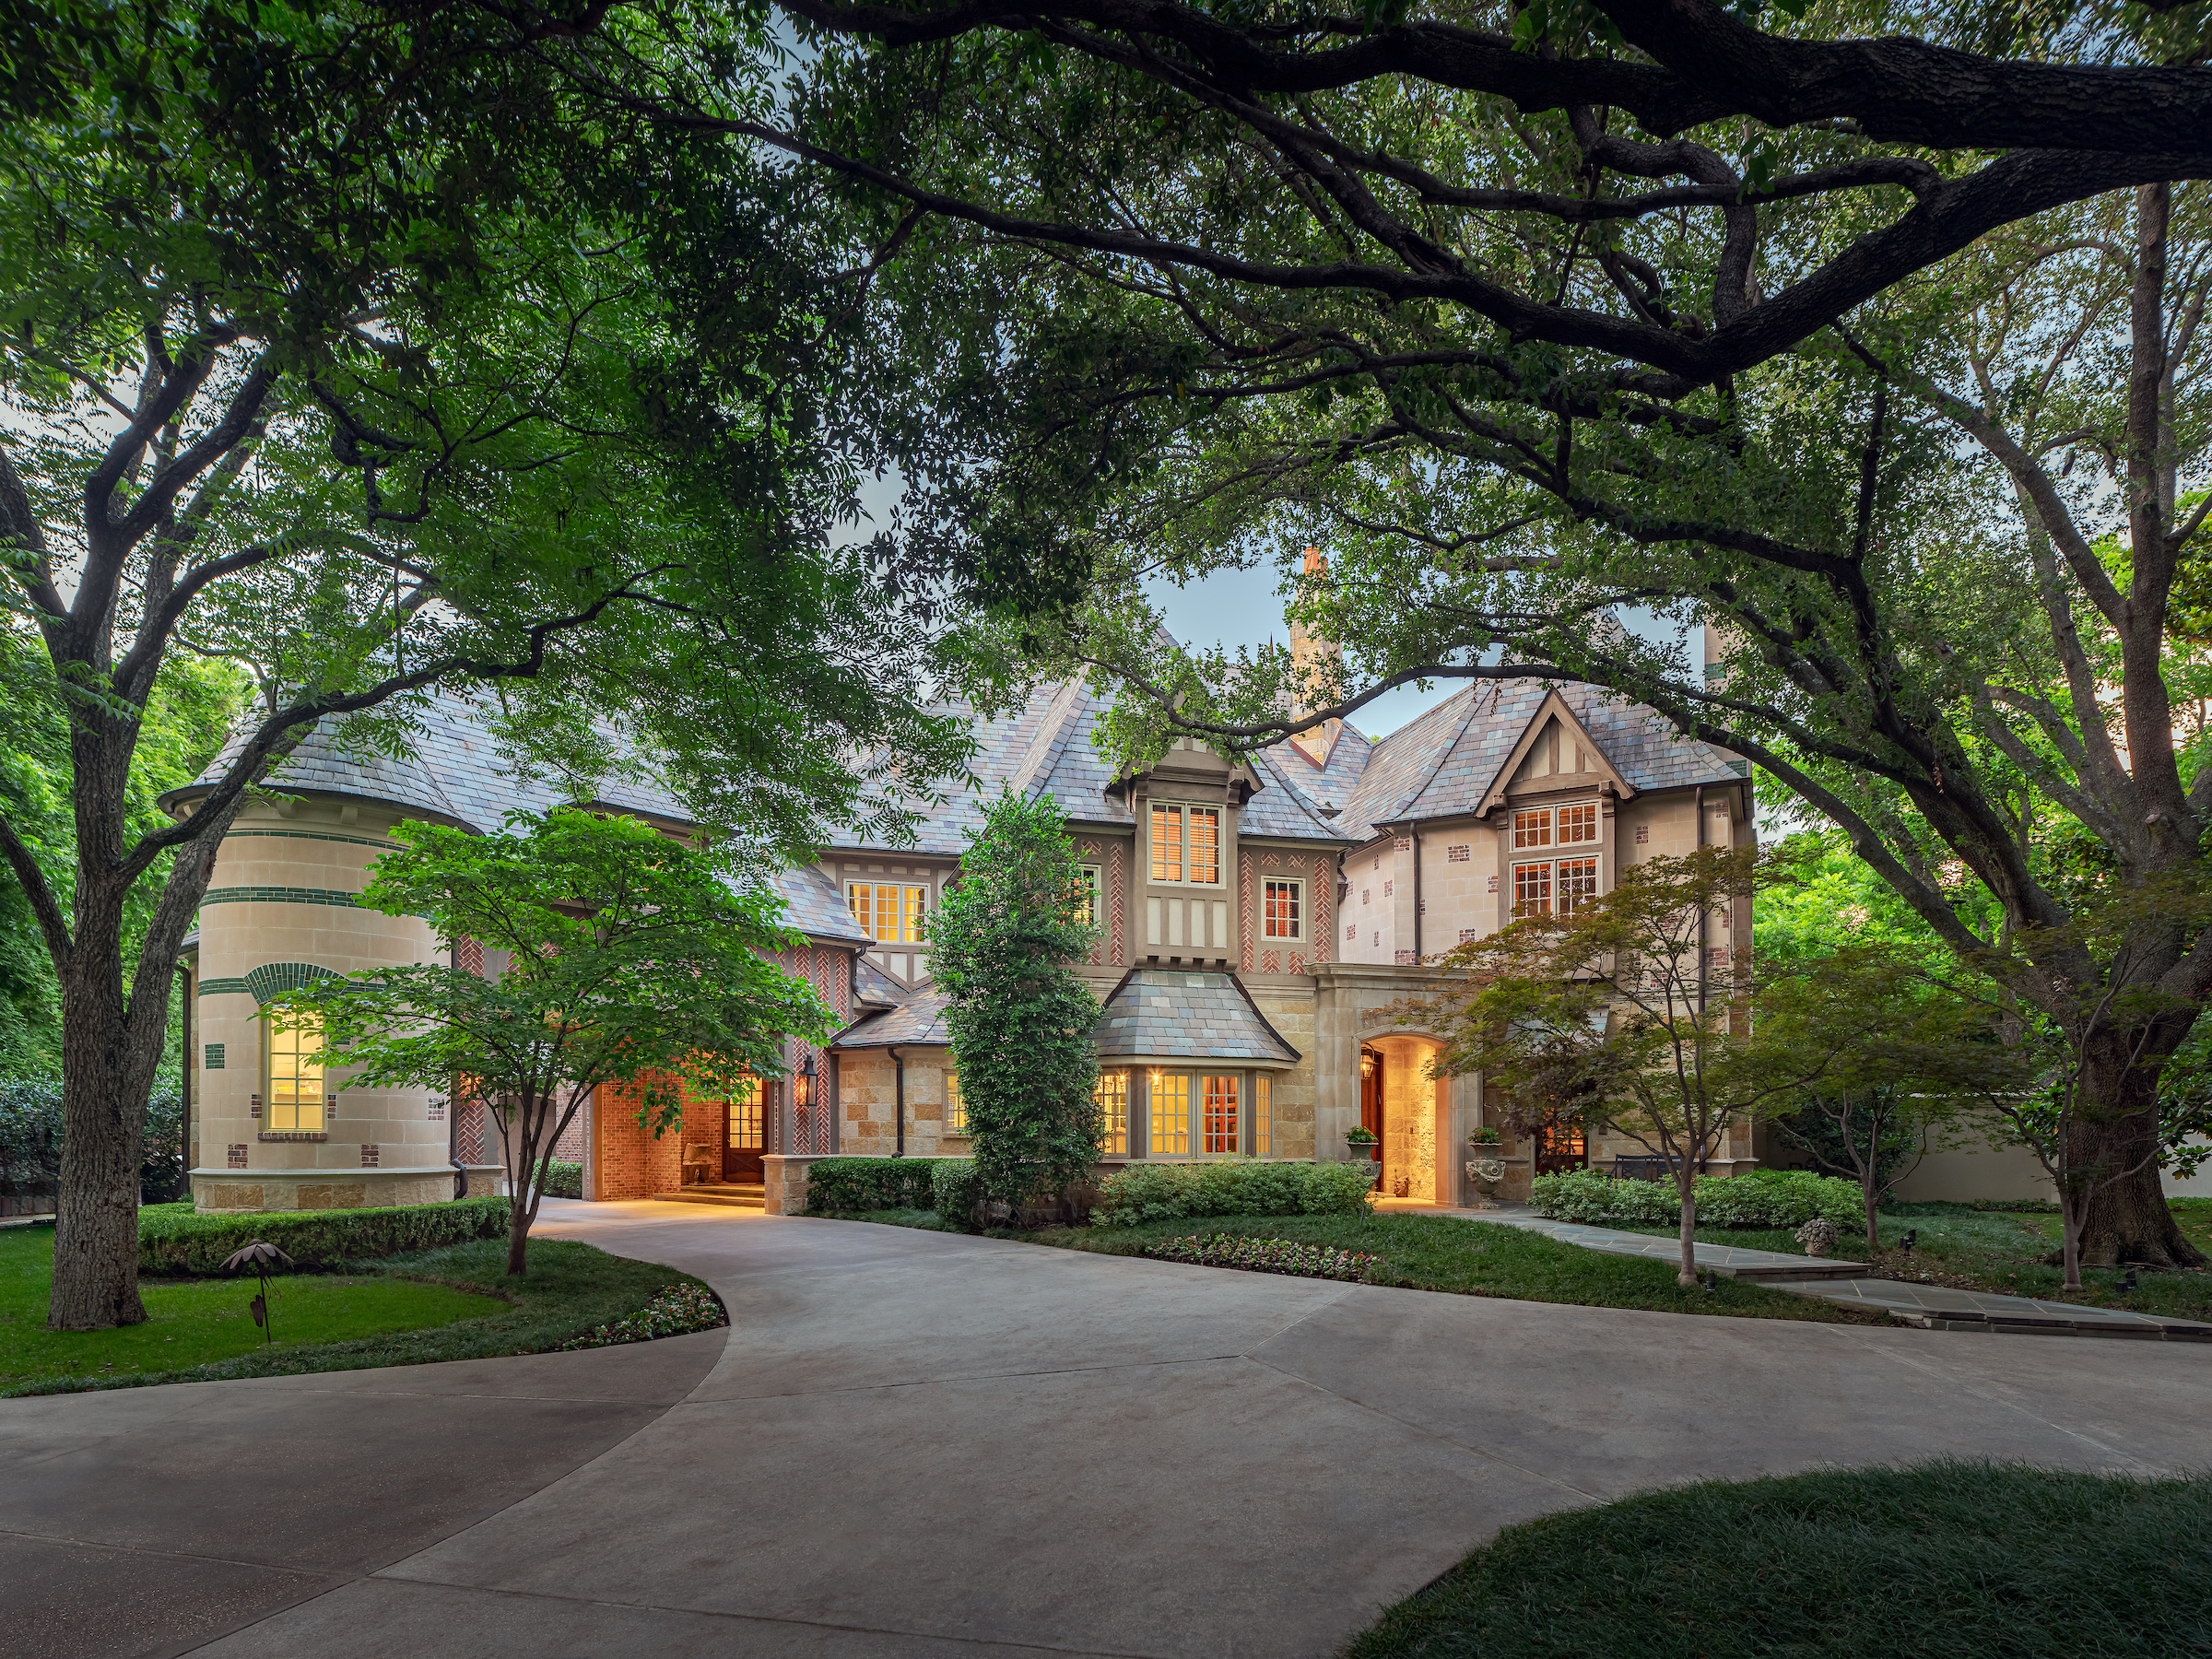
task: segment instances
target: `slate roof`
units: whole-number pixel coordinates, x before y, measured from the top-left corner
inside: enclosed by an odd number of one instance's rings
[[[852,959],[853,993],[856,1005],[882,1008],[893,1007],[910,994],[882,971],[863,954],[855,954]]]
[[[832,943],[849,943],[865,947],[873,943],[872,935],[860,926],[837,888],[817,869],[809,866],[782,871],[775,877],[774,886],[786,901],[786,922],[817,940]]]
[[[1375,743],[1346,722],[1340,727],[1324,766],[1317,768],[1288,742],[1271,747],[1265,753],[1277,760],[1285,775],[1321,806],[1345,807],[1363,773]]]
[[[1019,712],[978,723],[979,751],[970,767],[978,787],[956,793],[918,829],[918,841],[910,849],[884,849],[950,856],[965,853],[969,832],[982,828],[982,807],[1002,784],[1033,797],[1053,795],[1071,825],[1135,828],[1135,818],[1123,794],[1109,792],[1116,778],[1091,739],[1105,703],[1079,678],[1038,687]],[[1270,750],[1253,768],[1263,786],[1249,800],[1241,823],[1243,833],[1269,838],[1335,841],[1344,839],[1305,785],[1314,770],[1300,760],[1282,761]],[[1339,752],[1364,753],[1364,741],[1347,733]]]
[[[1678,735],[1663,717],[1648,708],[1611,698],[1599,688],[1571,683],[1553,688],[1530,678],[1473,685],[1377,743],[1340,822],[1345,835],[1365,841],[1382,825],[1478,813],[1500,783],[1501,768],[1554,688],[1631,789],[1641,792],[1738,781],[1746,774],[1741,762],[1715,746]]]
[[[830,1046],[837,1050],[911,1044],[918,1046],[947,1046],[950,1041],[945,1019],[946,995],[932,989],[915,994],[898,1006],[863,1018],[834,1039]]]
[[[447,794],[430,768],[413,754],[396,759],[377,755],[358,756],[340,747],[333,734],[334,721],[325,720],[307,735],[268,781],[271,789],[344,796],[398,806],[474,828]],[[205,793],[229,771],[251,734],[252,724],[241,724],[194,783],[166,792],[159,799],[163,808]]]
[[[1100,1058],[1181,1058],[1250,1061],[1290,1065],[1301,1058],[1259,1012],[1235,974],[1168,969],[1136,969],[1128,973],[1107,1000],[1093,1032]]]

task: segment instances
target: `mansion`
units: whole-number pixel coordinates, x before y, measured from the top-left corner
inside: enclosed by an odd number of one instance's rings
[[[1604,891],[1637,859],[1754,840],[1748,765],[1592,688],[1518,680],[1473,684],[1379,741],[1332,720],[1234,766],[1187,738],[1137,774],[1113,773],[1090,741],[1100,703],[1079,680],[1040,688],[1017,715],[979,723],[974,791],[955,794],[906,847],[838,843],[777,882],[803,945],[779,953],[780,964],[811,982],[842,1025],[824,1049],[787,1042],[786,1073],[738,1101],[688,1101],[681,1126],[656,1141],[618,1090],[605,1088],[562,1142],[592,1199],[724,1194],[779,1211],[802,1207],[806,1164],[824,1155],[957,1157],[968,1149],[958,1071],[928,962],[928,926],[988,795],[1004,787],[1056,801],[1078,849],[1099,943],[1083,969],[1102,1007],[1097,1030],[1106,1162],[1235,1157],[1341,1159],[1357,1124],[1378,1136],[1384,1195],[1447,1206],[1468,1200],[1468,1137],[1486,1115],[1479,1077],[1431,1078],[1439,1038],[1406,1013],[1435,975],[1424,963],[1527,911]],[[293,1209],[428,1202],[504,1184],[496,1135],[425,1091],[353,1088],[313,1040],[270,1033],[260,1006],[303,978],[427,959],[439,948],[425,922],[359,908],[355,899],[395,824],[415,818],[492,832],[511,808],[544,809],[571,797],[506,769],[473,703],[440,699],[410,759],[354,758],[319,730],[299,747],[227,832],[186,957],[193,983],[190,1182],[201,1209]],[[1505,1143],[1505,1196],[1524,1195],[1532,1175],[1640,1148]],[[680,802],[647,790],[613,788],[584,805],[633,814],[676,835],[692,828]],[[1716,967],[1750,936],[1748,903],[1706,918]],[[163,800],[166,810],[189,814],[225,760]],[[1747,1135],[1724,1147],[1720,1171],[1756,1161]],[[464,941],[456,965],[499,972],[483,949]]]

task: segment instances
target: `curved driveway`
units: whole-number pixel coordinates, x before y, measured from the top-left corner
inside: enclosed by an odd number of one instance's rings
[[[2137,1472],[2212,1465],[2212,1352],[2188,1345],[1949,1334],[1579,1309],[1254,1276],[897,1230],[676,1205],[548,1205],[541,1230],[683,1267],[712,1282],[732,1310],[731,1331],[590,1353],[0,1402],[0,1630],[38,1632],[42,1653],[590,1659],[622,1650],[680,1655],[1322,1654],[1507,1523],[1664,1482],[1951,1453]]]

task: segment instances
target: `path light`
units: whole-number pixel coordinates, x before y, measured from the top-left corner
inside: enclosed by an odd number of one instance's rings
[[[256,1271],[260,1290],[250,1305],[250,1310],[257,1326],[264,1330],[265,1341],[273,1342],[273,1326],[270,1319],[266,1293],[266,1273],[272,1263],[293,1264],[291,1259],[273,1244],[258,1240],[249,1242],[226,1259],[221,1266],[229,1273],[250,1265]]]
[[[1901,1239],[1901,1249],[1906,1253],[1910,1253],[1914,1249],[1917,1239],[1917,1230],[1914,1229],[1906,1230]]]
[[[2134,1295],[2137,1288],[2137,1272],[2136,1267],[2132,1265],[2127,1268],[2123,1281],[2119,1288],[2122,1295],[2125,1297]]]

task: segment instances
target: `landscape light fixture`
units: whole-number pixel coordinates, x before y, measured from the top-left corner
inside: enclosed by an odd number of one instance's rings
[[[256,1325],[262,1328],[265,1342],[273,1342],[273,1330],[266,1296],[266,1273],[271,1264],[280,1262],[288,1265],[292,1265],[292,1259],[273,1244],[257,1240],[249,1242],[226,1259],[222,1265],[224,1271],[230,1272],[251,1265],[256,1272],[259,1284],[258,1293],[249,1305]]]

